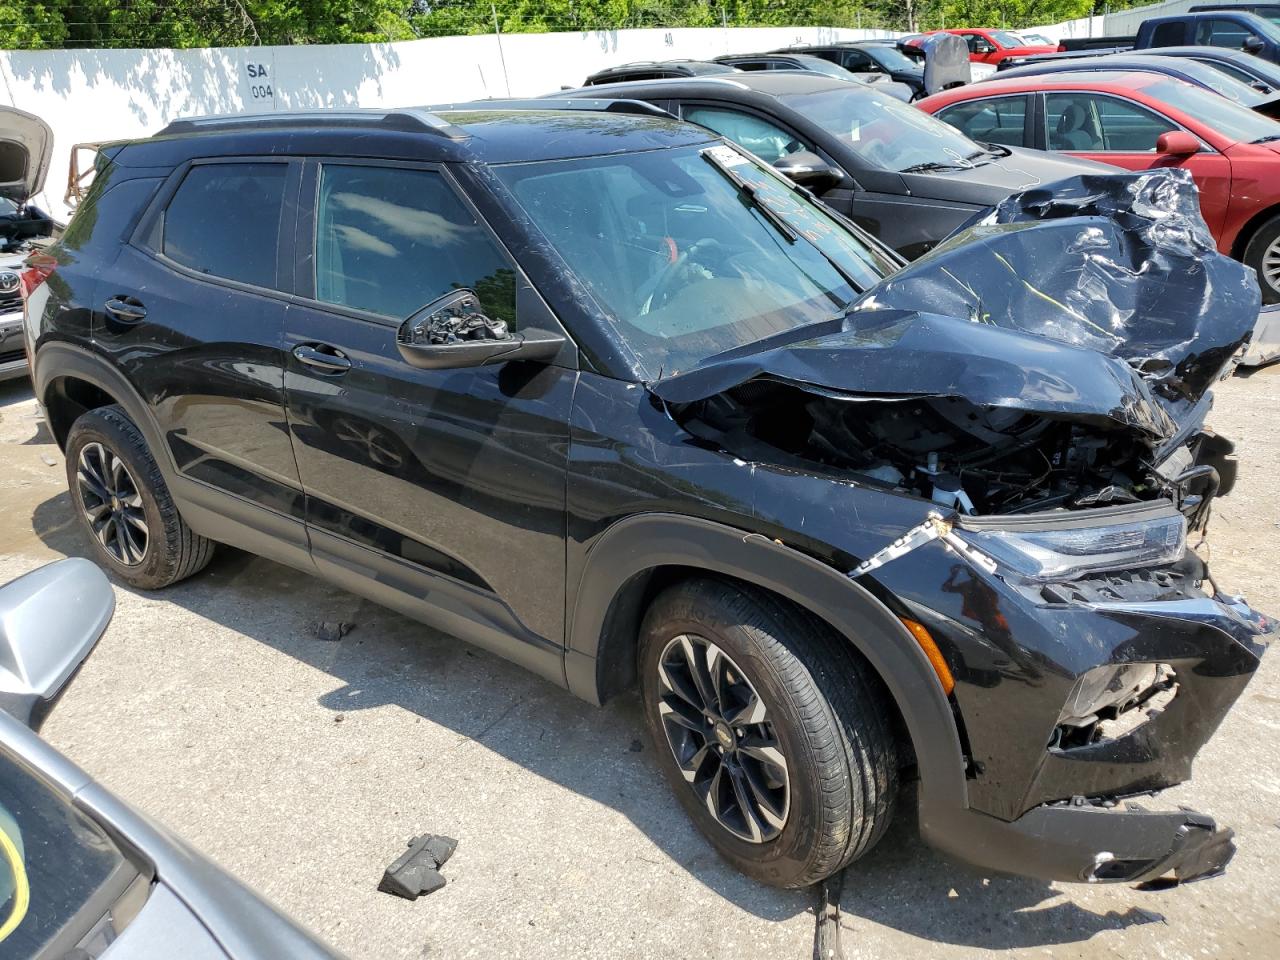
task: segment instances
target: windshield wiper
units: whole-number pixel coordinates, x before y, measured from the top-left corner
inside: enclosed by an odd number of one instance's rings
[[[1280,134],[1271,134],[1251,141],[1251,144],[1263,144],[1271,142],[1280,141]]]
[[[921,163],[915,164],[902,169],[898,172],[907,173],[918,173],[958,169],[966,169],[966,165],[955,163],[949,163],[938,161],[929,161]]]
[[[703,151],[702,156],[727,178],[756,210],[762,214],[790,243],[796,243],[800,238],[799,232],[777,211],[768,204],[761,196],[758,188],[746,180],[711,151]]]

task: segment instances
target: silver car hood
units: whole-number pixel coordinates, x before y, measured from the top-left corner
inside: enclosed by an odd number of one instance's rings
[[[24,204],[43,189],[53,147],[53,135],[49,126],[40,118],[12,107],[0,107],[0,195],[19,205]]]

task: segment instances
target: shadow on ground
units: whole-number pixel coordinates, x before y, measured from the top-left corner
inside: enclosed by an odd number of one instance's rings
[[[338,685],[319,699],[319,706],[338,714],[394,705],[457,733],[459,745],[474,741],[541,777],[625,814],[663,852],[727,901],[764,919],[781,920],[812,909],[810,893],[778,891],[753,883],[721,862],[684,816],[653,763],[651,746],[643,740],[641,711],[633,695],[599,709],[514,666],[370,602],[327,586],[315,577],[229,548],[220,548],[208,570],[160,595],[191,612],[255,639],[333,677]],[[904,796],[898,819],[878,847],[847,873],[842,901],[846,930],[870,921],[929,940],[977,948],[1022,948],[1085,941],[1098,932],[1163,920],[1157,913],[1140,910],[1098,913],[1079,906],[1043,882],[1020,878],[983,877],[932,852],[916,836],[909,797]],[[91,558],[90,545],[76,521],[67,492],[40,502],[31,518],[35,533],[52,551]],[[356,627],[338,642],[317,639],[316,622],[343,619]],[[449,763],[447,751],[434,762]]]

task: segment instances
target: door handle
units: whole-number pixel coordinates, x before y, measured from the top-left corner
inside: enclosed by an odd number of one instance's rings
[[[351,368],[351,361],[340,351],[335,348],[321,345],[317,346],[303,344],[295,347],[292,352],[294,357],[302,363],[326,373],[337,374],[345,372]]]
[[[104,305],[104,310],[114,318],[124,322],[138,322],[146,317],[147,311],[141,302],[131,297],[123,296],[109,299]]]

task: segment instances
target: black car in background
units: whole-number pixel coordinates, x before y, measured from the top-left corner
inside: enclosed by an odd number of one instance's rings
[[[813,191],[824,201],[910,260],[920,256],[975,214],[1023,188],[1110,167],[1042,152],[975,143],[953,128],[873,88],[813,74],[769,71],[715,77],[619,84],[559,93],[556,97],[640,99],[731,139]]]
[[[770,70],[802,70],[814,72],[837,79],[850,80],[875,85],[880,92],[888,93],[908,102],[915,98],[915,90],[908,85],[896,82],[883,72],[870,71],[855,74],[821,57],[799,53],[758,53],[754,54],[735,54],[716,57],[716,61],[746,72]]]
[[[1016,195],[923,260],[902,268],[888,251],[742,149],[700,127],[607,101],[510,108],[497,101],[429,110],[288,112],[175,122],[154,138],[102,147],[96,179],[60,242],[27,262],[27,336],[35,393],[65,454],[70,501],[98,562],[134,588],[159,589],[200,571],[220,541],[293,565],[505,657],[595,703],[637,688],[658,763],[689,815],[728,861],[767,884],[804,887],[844,867],[884,835],[903,778],[915,779],[921,834],[940,848],[989,868],[1061,880],[1117,881],[1210,875],[1231,857],[1230,831],[1188,809],[1126,809],[1122,798],[1187,780],[1192,760],[1254,673],[1268,622],[1217,588],[1187,540],[1230,486],[1226,442],[1204,430],[1211,392],[1257,323],[1259,294],[1249,271],[1215,252],[1183,172],[1092,175]]]
[[[684,60],[641,61],[609,67],[588,76],[583,82],[583,86],[600,85],[631,81],[717,75],[735,73],[735,68],[729,65],[710,61]]]
[[[1264,94],[1280,94],[1280,65],[1245,52],[1221,47],[1187,46],[1183,47],[1166,47],[1129,51],[1134,56],[1154,56],[1189,59],[1203,63],[1254,87]]]
[[[855,73],[865,72],[886,74],[895,81],[906,85],[913,91],[913,99],[925,96],[924,71],[923,65],[905,54],[895,42],[870,40],[799,46],[778,50],[777,53],[803,53],[822,58]]]

